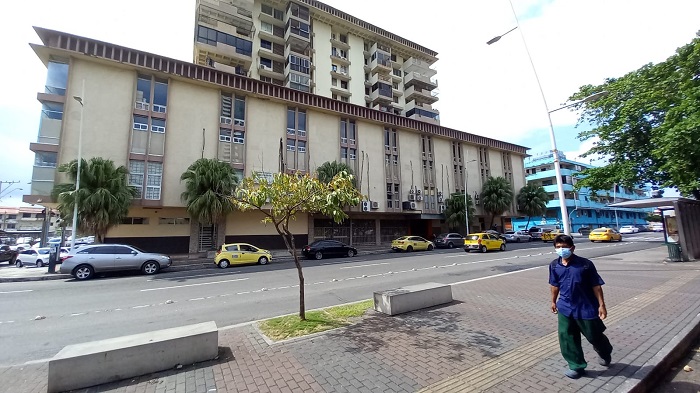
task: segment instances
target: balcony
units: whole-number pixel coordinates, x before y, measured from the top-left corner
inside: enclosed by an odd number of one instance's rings
[[[381,59],[378,57],[373,59],[369,65],[369,70],[373,73],[380,73],[389,74],[392,70],[392,64],[391,60],[387,57],[386,59]]]
[[[273,43],[271,49],[260,47],[258,50],[258,56],[283,61],[285,60],[285,45]]]
[[[409,118],[422,121],[427,122],[434,124],[439,124],[439,111],[433,108],[429,105],[423,104],[419,104],[414,101],[411,101],[406,104],[405,108],[405,116]]]
[[[288,62],[285,67],[284,72],[285,75],[289,75],[292,72],[294,72],[302,74],[307,77],[310,77],[310,73],[311,71],[310,67],[306,67],[302,65],[290,63]]]
[[[259,38],[267,40],[273,42],[283,44],[285,43],[285,31],[283,27],[275,25],[272,26],[272,31],[265,30],[261,29],[258,34]]]
[[[219,30],[227,30],[233,27],[236,29],[236,34],[251,39],[253,38],[254,27],[252,19],[252,12],[243,8],[240,8],[228,3],[222,1],[200,0],[197,12],[197,23],[203,25],[208,25],[208,27]]]
[[[408,73],[415,72],[425,75],[429,78],[435,76],[437,72],[433,69],[430,68],[430,63],[421,59],[417,59],[412,57],[404,61],[403,66],[403,71]]]
[[[263,76],[267,76],[273,78],[279,78],[284,76],[285,69],[284,68],[283,63],[279,62],[273,62],[273,65],[271,66],[264,64],[259,64],[258,71],[259,75]]]
[[[58,145],[60,140],[60,136],[62,124],[62,119],[56,119],[44,116],[42,116],[39,129],[39,133],[37,142],[41,144],[49,144]]]
[[[330,41],[332,45],[338,48],[347,49],[345,50],[350,49],[350,45],[349,45],[347,36],[345,35],[340,34],[336,33],[332,33]],[[344,41],[343,39],[344,36]]]
[[[370,99],[372,103],[376,104],[380,104],[382,103],[386,104],[390,104],[393,102],[393,98],[392,94],[386,95],[386,93],[380,93],[381,89],[376,89],[378,90],[372,91],[370,93]]]
[[[289,58],[289,55],[294,55],[298,57],[304,57],[311,61],[311,50],[309,42],[300,44],[298,43],[293,43],[289,42],[285,47],[284,54],[285,59]]]
[[[37,100],[42,103],[48,102],[53,103],[65,103],[65,97],[66,89],[64,88],[52,87],[47,85],[45,88],[45,92],[37,92]]]
[[[335,71],[332,68],[330,72],[331,76],[337,79],[345,81],[349,81],[352,79],[347,71],[341,71],[338,67]]]
[[[351,64],[350,60],[346,57],[341,56],[340,54],[336,52],[331,54],[330,57],[332,61],[342,65],[348,66],[352,65]]]
[[[405,96],[406,101],[414,100],[419,103],[433,104],[438,101],[438,97],[432,92],[427,90],[422,89],[413,85],[405,89]]]
[[[214,45],[204,43],[197,41],[195,44],[195,50],[197,54],[198,64],[211,66],[216,63],[223,65],[233,66],[242,65],[245,69],[249,69],[252,63],[252,53],[242,49],[218,42]]]
[[[370,77],[369,82],[371,86],[379,82],[383,83],[387,85],[392,86],[392,80],[388,75],[382,74],[371,74]]]
[[[302,46],[310,46],[310,31],[308,30],[308,26],[305,28],[296,27],[289,23],[288,23],[285,30],[285,41],[289,44],[294,44]]]
[[[429,76],[424,74],[421,74],[417,72],[411,72],[404,76],[404,85],[406,88],[410,86],[416,86],[422,89],[431,91],[438,87],[437,81],[431,80]]]

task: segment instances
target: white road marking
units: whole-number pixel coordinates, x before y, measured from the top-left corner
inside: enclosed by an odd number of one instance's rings
[[[383,263],[370,264],[362,265],[352,266],[344,267],[339,268],[341,269],[351,269],[356,268],[373,266],[386,265],[390,264],[389,262],[385,262]]]
[[[319,264],[322,266],[327,265],[331,265],[342,264],[346,262],[330,262],[328,263],[323,263]]]
[[[135,309],[150,307],[152,305],[139,305],[141,306],[136,306],[130,308]]]
[[[19,293],[31,292],[34,290],[18,290],[14,291],[8,291],[0,292],[0,294],[4,294]]]
[[[192,284],[188,284],[176,286],[156,288],[144,289],[140,290],[141,292],[162,290],[188,287],[198,286],[209,285],[225,283],[239,281],[248,280],[248,278],[239,278],[241,279],[236,279],[220,281]]]
[[[194,278],[212,276],[218,276],[223,275],[220,273],[215,273],[211,274],[192,275],[188,276],[168,276],[161,278],[150,279],[146,280],[147,282],[160,281],[176,279],[179,279]],[[242,271],[230,271],[226,273],[229,274],[238,273]]]
[[[196,298],[188,299],[188,301],[192,301],[205,300],[205,298],[203,297],[198,297],[200,298]]]
[[[449,285],[458,285],[473,282],[492,278],[499,277],[512,274],[519,273],[531,270],[538,269],[545,267],[546,266],[540,266],[536,267],[528,268],[525,269],[509,272],[488,276],[478,278],[452,283]]]

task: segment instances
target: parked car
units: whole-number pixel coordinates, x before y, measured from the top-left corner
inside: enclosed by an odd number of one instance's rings
[[[79,249],[73,250],[62,259],[60,273],[73,275],[78,280],[86,280],[92,278],[95,273],[104,272],[132,270],[139,270],[144,274],[150,275],[158,273],[162,269],[171,266],[172,261],[169,256],[156,253],[149,253],[132,246],[119,244],[96,244],[84,246]]]
[[[545,225],[541,226],[531,227],[528,231],[534,240],[540,240],[545,232],[550,231],[557,229],[558,229],[556,226],[552,225]]]
[[[524,231],[508,231],[504,234],[506,242],[515,242],[519,243],[524,241],[528,242],[532,240],[532,238],[528,232]]]
[[[445,234],[439,234],[436,238],[434,243],[436,247],[440,248],[445,247],[450,249],[463,244],[464,240],[463,236],[458,233],[449,233]]]
[[[657,222],[653,222],[649,224],[649,227],[650,231],[657,232],[663,232],[664,228],[663,227],[663,223]]]
[[[640,229],[633,225],[625,225],[621,227],[620,226],[619,233],[622,234],[629,234],[638,233]]]
[[[599,228],[592,231],[589,235],[589,239],[591,242],[600,241],[606,241],[610,242],[615,241],[622,241],[622,235],[614,229],[603,227],[605,228]]]
[[[474,250],[484,253],[490,250],[498,250],[505,251],[506,247],[506,241],[489,233],[473,233],[475,234],[470,234],[465,237],[464,246],[464,250],[467,252]]]
[[[506,241],[506,237],[505,234],[503,234],[495,230],[486,230],[482,232],[484,233],[488,233],[501,239],[505,241],[504,242]]]
[[[357,249],[340,241],[326,239],[328,240],[317,240],[302,248],[302,253],[305,257],[310,259],[313,258],[319,260],[331,256],[341,256],[354,257],[357,253]]]
[[[564,234],[563,230],[557,229],[555,230],[548,230],[544,232],[541,236],[541,240],[544,242],[549,242],[549,241],[553,242],[557,235]]]
[[[418,236],[402,236],[397,239],[393,240],[391,246],[392,250],[397,251],[401,250],[402,251],[412,252],[413,251],[426,250],[431,251],[435,248],[434,243],[422,237]]]
[[[252,264],[257,263],[263,265],[267,264],[272,258],[270,251],[258,248],[252,245],[245,243],[233,243],[222,245],[218,250],[214,262],[220,268],[226,268],[232,265],[243,264]]]
[[[15,264],[18,253],[16,250],[12,250],[9,245],[4,245],[0,246],[0,262],[7,262],[11,265]]]

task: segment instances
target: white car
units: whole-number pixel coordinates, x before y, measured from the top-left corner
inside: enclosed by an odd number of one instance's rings
[[[45,248],[29,249],[20,252],[16,260],[16,267],[22,267],[26,265],[33,265],[37,267],[43,267],[49,265],[49,260],[50,248]],[[67,248],[61,248],[60,251],[59,258],[56,262],[57,264],[61,264],[61,258],[67,256],[69,252]]]
[[[626,226],[622,226],[619,230],[619,233],[624,234],[630,234],[637,233],[639,232],[639,228],[635,226],[631,225],[624,225]]]

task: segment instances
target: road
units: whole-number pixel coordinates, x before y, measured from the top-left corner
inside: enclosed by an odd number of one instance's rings
[[[50,358],[66,345],[214,320],[221,327],[298,312],[298,281],[297,272],[292,262],[274,262],[264,266],[240,266],[225,270],[209,269],[163,273],[156,276],[143,276],[135,274],[115,274],[83,282],[64,280],[6,283],[0,285],[0,339],[3,349],[0,353],[0,365],[13,365]],[[554,257],[551,243],[534,242],[509,245],[505,252],[467,253],[460,249],[407,253],[398,253],[303,262],[304,268],[307,310],[371,298],[374,291],[427,282],[454,283],[514,272],[548,264]],[[625,241],[617,243],[592,243],[580,241],[576,252],[590,258],[629,252],[659,246],[663,239],[660,234],[643,233],[625,236]],[[543,286],[548,278],[543,277]]]

